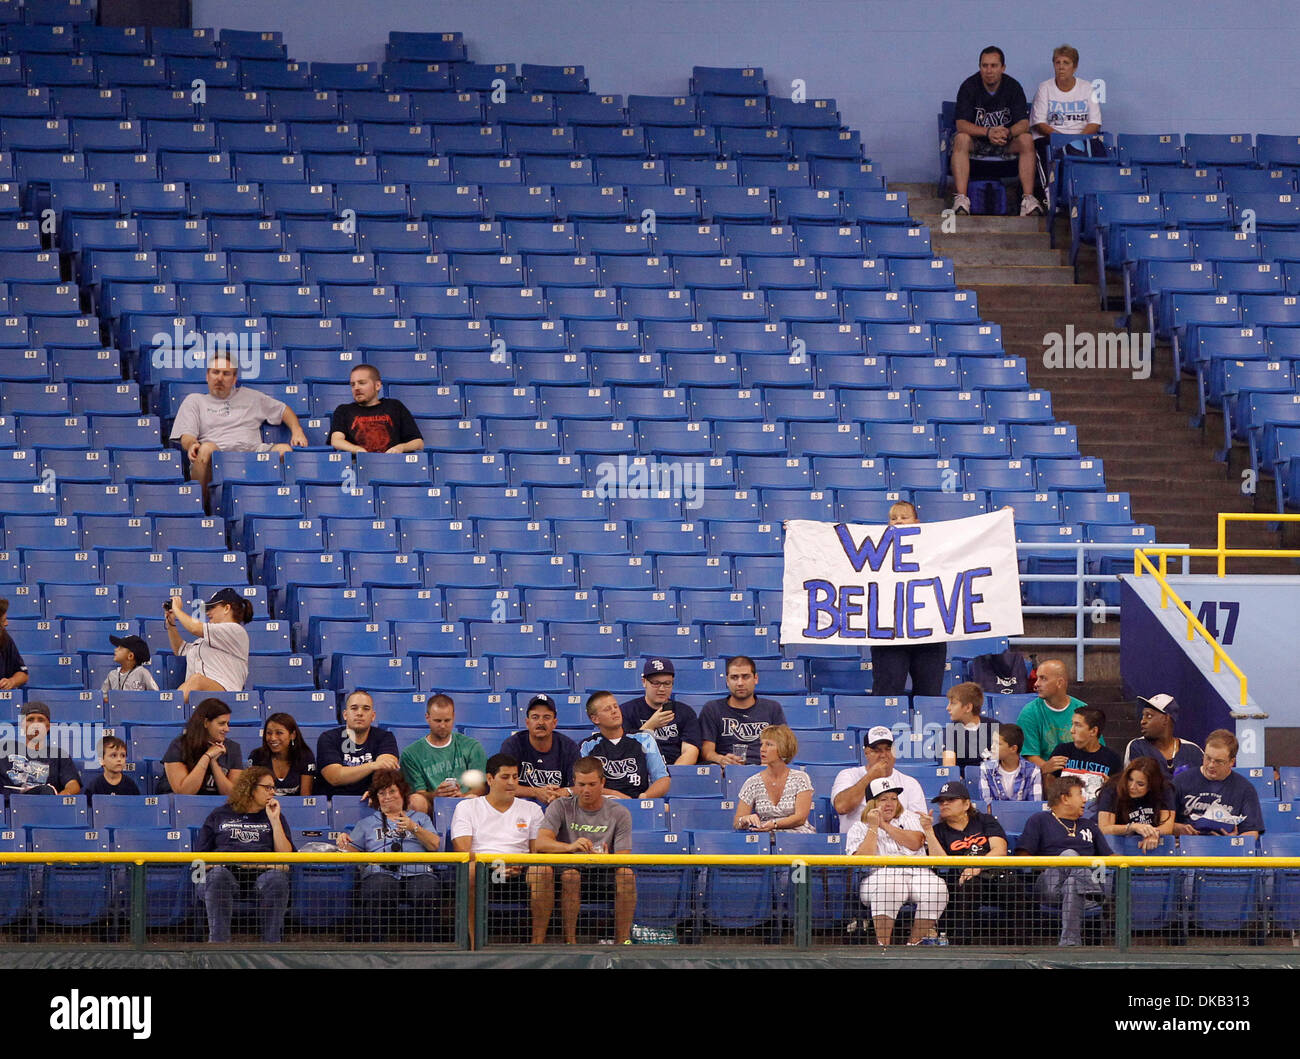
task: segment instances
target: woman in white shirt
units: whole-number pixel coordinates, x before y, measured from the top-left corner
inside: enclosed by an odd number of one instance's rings
[[[870,869],[860,888],[860,900],[870,908],[878,945],[891,945],[894,924],[901,906],[908,901],[915,902],[916,910],[908,945],[919,945],[930,934],[948,902],[948,892],[945,883],[931,869],[887,866]],[[887,777],[879,777],[871,782],[861,821],[849,830],[844,852],[851,856],[924,856],[933,825],[929,815],[903,810],[898,796],[902,789]]]
[[[165,621],[172,650],[179,656],[185,656],[187,665],[186,680],[180,685],[187,702],[190,691],[243,691],[248,679],[249,637],[243,626],[253,618],[252,603],[229,587],[216,592],[205,604],[206,622],[197,620],[170,600],[165,605]],[[188,643],[183,641],[176,627],[178,623],[196,639]]]
[[[1030,123],[1035,138],[1046,137],[1054,133],[1076,133],[1086,137],[1101,130],[1101,111],[1093,92],[1093,82],[1074,77],[1079,58],[1078,51],[1070,45],[1062,45],[1053,50],[1054,77],[1038,84],[1031,108]]]

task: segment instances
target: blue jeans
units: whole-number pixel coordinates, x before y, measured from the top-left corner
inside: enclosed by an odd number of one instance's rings
[[[1086,868],[1049,868],[1044,871],[1038,881],[1040,893],[1046,903],[1059,904],[1061,908],[1062,921],[1059,946],[1073,946],[1082,944],[1082,923],[1088,904],[1087,895],[1099,893],[1100,887],[1093,878],[1091,870]]]
[[[209,928],[209,942],[230,942],[233,910],[241,889],[239,878],[226,864],[207,867],[203,893]],[[256,895],[255,899],[261,921],[263,941],[273,943],[281,940],[290,891],[289,872],[270,869],[259,872],[255,881]]]

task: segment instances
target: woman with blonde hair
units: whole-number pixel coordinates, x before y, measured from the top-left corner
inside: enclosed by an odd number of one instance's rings
[[[760,763],[765,767],[745,781],[737,797],[738,804],[733,824],[735,829],[761,831],[787,830],[806,834],[815,830],[808,818],[812,805],[813,785],[806,772],[789,768],[789,764],[797,752],[797,738],[787,725],[765,727],[760,733]]]
[[[948,902],[948,888],[934,871],[922,867],[883,866],[869,869],[860,887],[860,901],[870,909],[878,945],[891,945],[894,925],[900,908],[908,901],[915,902],[916,908],[908,945],[919,945],[929,936]],[[899,798],[902,788],[886,776],[871,780],[861,820],[850,829],[845,844],[845,853],[850,856],[924,856],[933,825],[929,815],[903,810]]]

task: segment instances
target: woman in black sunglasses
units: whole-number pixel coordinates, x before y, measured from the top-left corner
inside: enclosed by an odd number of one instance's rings
[[[365,864],[357,896],[358,914],[371,941],[386,942],[398,922],[410,927],[417,942],[433,940],[440,890],[440,879],[429,863],[406,863]],[[361,819],[349,834],[341,832],[337,841],[340,851],[359,853],[408,853],[439,852],[440,839],[430,818],[424,812],[408,810],[411,788],[399,769],[381,769],[374,772],[365,800],[379,810]]]

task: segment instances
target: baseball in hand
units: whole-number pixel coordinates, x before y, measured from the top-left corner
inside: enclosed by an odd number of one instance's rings
[[[486,777],[483,771],[476,769],[469,769],[462,774],[459,781],[462,787],[471,790],[480,788],[486,786]]]

